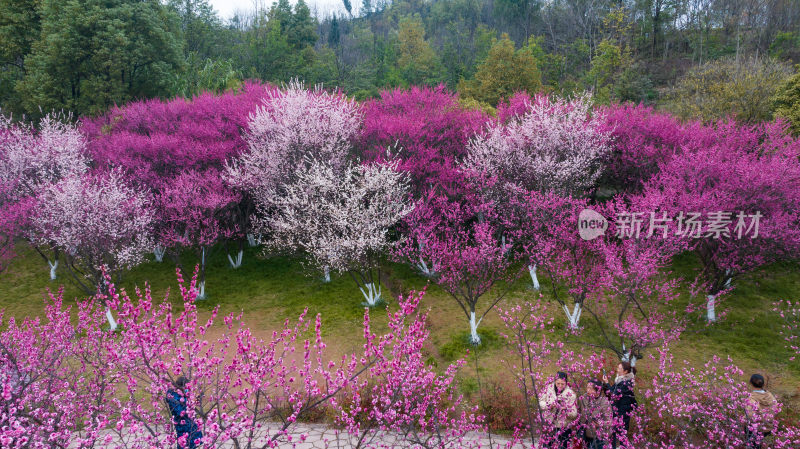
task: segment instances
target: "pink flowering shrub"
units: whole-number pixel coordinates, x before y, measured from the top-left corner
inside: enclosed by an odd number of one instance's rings
[[[659,350],[658,369],[650,387],[640,390],[644,400],[636,413],[628,439],[633,447],[646,449],[670,447],[693,448],[722,447],[745,448],[748,443],[747,428],[754,430],[753,441],[764,442],[762,431],[771,430],[772,448],[791,448],[800,443],[800,430],[795,423],[782,423],[780,419],[767,419],[760,415],[756,417],[753,410],[747,407],[749,397],[748,386],[741,380],[745,373],[730,361],[725,362],[716,355],[701,367],[691,365],[687,362],[676,363],[666,347]],[[770,413],[780,413],[780,404]],[[762,429],[768,423],[770,429]]]
[[[399,299],[400,310],[389,313],[389,331],[384,335],[372,333],[369,311],[364,311],[364,351],[329,360],[321,333],[321,316],[309,320],[305,313],[265,339],[255,336],[238,314],[219,317],[217,307],[205,317],[196,309],[194,279],[188,287],[178,275],[182,307],[174,309],[170,301],[154,302],[148,289],[136,291],[133,297],[109,284],[106,295],[77,303],[78,321],[70,320],[71,309],[63,306],[60,295],[52,296],[46,308],[46,319],[7,320],[0,335],[0,360],[5,368],[0,373],[0,443],[11,448],[36,447],[55,448],[77,443],[82,447],[148,448],[187,443],[178,440],[164,398],[178,376],[186,376],[189,381],[181,396],[187,405],[185,418],[196,422],[204,446],[270,447],[301,442],[308,436],[297,430],[297,423],[318,413],[323,407],[335,410],[337,419],[357,441],[364,432],[387,432],[401,435],[425,447],[457,447],[467,431],[481,429],[479,418],[471,409],[462,406],[453,386],[454,374],[463,362],[458,362],[439,375],[426,364],[420,351],[428,336],[424,315],[416,313],[422,293]],[[109,332],[103,328],[105,309],[99,303],[104,303],[119,316],[119,331]],[[377,400],[362,410],[347,407],[368,393]],[[363,412],[368,421],[355,420]]]
[[[338,404],[336,421],[345,427],[355,447],[384,447],[379,437],[391,432],[401,436],[391,447],[445,448],[477,447],[478,442],[463,439],[467,432],[482,430],[481,417],[476,414],[476,409],[464,405],[454,383],[454,377],[465,362],[461,360],[449,365],[441,375],[425,363],[423,345],[430,334],[425,326],[427,314],[415,314],[425,291],[399,298],[399,309],[396,313],[387,310],[390,332],[382,336],[371,333],[369,328],[365,327],[365,337],[367,341],[365,356],[378,358],[375,362]],[[361,397],[370,399],[367,403],[361,401]]]

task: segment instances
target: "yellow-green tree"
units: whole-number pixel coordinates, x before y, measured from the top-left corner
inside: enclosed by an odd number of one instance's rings
[[[398,47],[399,51],[398,66],[405,81],[410,85],[427,84],[435,84],[441,81],[441,64],[435,52],[425,38],[425,31],[421,20],[418,15],[402,17],[398,25]]]
[[[775,115],[788,121],[791,125],[792,132],[796,134],[800,134],[800,70],[783,83],[778,90],[774,99]]]
[[[697,118],[705,120],[723,119],[732,116],[745,123],[753,123],[769,120],[773,117],[774,98],[779,88],[791,76],[791,70],[787,65],[771,58],[757,58],[753,57],[736,59],[732,57],[707,63],[691,70],[677,84],[667,96],[667,108],[683,118]]]
[[[617,78],[627,64],[628,58],[627,53],[620,46],[609,40],[602,40],[598,46],[594,57],[592,58],[591,67],[587,75],[587,84],[594,92],[595,101],[601,103],[610,103],[612,95],[612,89]]]
[[[542,89],[541,75],[539,70],[537,61],[531,52],[525,49],[516,50],[514,44],[505,32],[499,40],[494,40],[486,59],[479,65],[473,80],[460,80],[458,90],[464,95],[473,98],[480,102],[496,106],[500,100],[508,98],[516,92],[524,90],[532,94]]]

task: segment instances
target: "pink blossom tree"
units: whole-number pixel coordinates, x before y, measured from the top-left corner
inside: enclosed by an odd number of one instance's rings
[[[301,443],[309,436],[297,427],[300,421],[328,406],[355,433],[362,428],[346,404],[372,393],[395,398],[399,380],[418,387],[404,389],[400,402],[408,406],[402,409],[387,408],[385,403],[366,404],[360,411],[369,416],[374,430],[400,435],[400,442],[421,442],[429,447],[442,447],[438,442],[459,441],[467,431],[481,428],[471,409],[460,406],[452,388],[455,366],[443,374],[436,374],[418,354],[428,336],[424,315],[416,313],[420,296],[414,293],[400,301],[400,311],[389,312],[388,331],[384,336],[372,332],[369,310],[364,311],[364,352],[343,355],[340,359],[328,359],[319,316],[309,321],[305,313],[265,339],[254,336],[240,315],[218,316],[218,308],[202,319],[195,304],[196,287],[185,284],[178,274],[182,306],[174,311],[171,301],[154,301],[148,288],[131,296],[110,284],[100,299],[119,315],[120,329],[114,334],[103,330],[104,308],[96,300],[78,301],[78,320],[72,320],[70,308],[64,307],[58,295],[47,308],[47,321],[29,319],[19,323],[12,318],[0,333],[0,359],[6,369],[0,371],[0,440],[6,448],[38,447],[57,448],[77,443],[81,447],[144,448],[170,446],[187,447],[186,437],[177,438],[164,398],[178,376],[186,376],[190,381],[178,394],[186,407],[184,419],[192,419],[203,434],[199,444],[209,447],[279,447]],[[359,441],[361,434],[353,433],[350,439]]]
[[[209,253],[214,244],[223,239],[232,237],[237,234],[236,220],[229,218],[241,198],[238,194],[227,187],[217,171],[210,169],[203,172],[186,172],[169,181],[164,182],[158,189],[157,207],[159,219],[156,234],[157,240],[163,247],[172,251],[177,258],[181,249],[190,248],[196,251],[199,260],[198,299],[205,299],[206,264]],[[236,262],[241,263],[241,254]]]
[[[102,435],[111,415],[114,396],[122,377],[109,363],[108,347],[113,344],[114,334],[104,330],[105,310],[92,302],[80,302],[77,307],[78,320],[73,320],[70,307],[64,307],[61,290],[56,294],[49,294],[45,306],[45,317],[18,320],[11,316],[5,320],[0,312],[0,324],[4,329],[0,334],[0,398],[0,445],[6,448],[20,449],[32,447],[55,448],[74,444],[80,447],[98,446],[102,441]]]
[[[800,232],[798,210],[800,203],[800,167],[797,163],[800,146],[798,141],[784,134],[785,126],[781,124],[766,124],[751,128],[722,123],[717,125],[716,136],[710,145],[683,152],[663,164],[658,174],[646,183],[642,195],[632,200],[639,210],[653,211],[667,224],[672,223],[672,230],[688,241],[689,248],[697,254],[702,265],[697,281],[707,294],[706,306],[708,321],[715,321],[718,296],[730,288],[733,278],[770,262],[793,256],[800,248]]]
[[[86,154],[86,140],[75,125],[68,123],[69,118],[48,114],[38,123],[38,129],[19,123],[12,123],[10,119],[0,114],[0,185],[2,185],[2,222],[4,226],[2,232],[10,242],[26,233],[20,225],[27,222],[26,214],[31,208],[24,205],[39,194],[42,190],[68,176],[75,175],[79,176],[87,171],[89,160]],[[54,281],[59,261],[58,253],[54,252],[52,257],[45,253],[54,248],[52,242],[41,242],[33,247],[47,262],[50,268],[50,278]]]
[[[589,206],[586,200],[563,197],[553,194],[542,194],[533,191],[520,202],[519,209],[522,219],[518,219],[514,226],[516,242],[521,251],[521,255],[528,261],[534,285],[539,284],[532,267],[538,264],[550,282],[552,298],[561,305],[568,320],[568,327],[573,331],[578,330],[581,316],[585,306],[601,293],[600,285],[605,273],[602,237],[594,240],[587,240],[581,237],[578,226],[580,212]]]
[[[367,305],[374,306],[381,300],[380,273],[380,257],[392,249],[389,232],[411,209],[408,203],[408,189],[405,175],[396,170],[396,164],[348,165],[341,169],[326,162],[309,161],[297,170],[295,182],[283,186],[280,195],[268,195],[268,190],[259,190],[256,199],[263,218],[257,221],[256,230],[271,237],[266,243],[266,248],[301,253],[307,266],[322,273],[328,281],[330,271],[349,273],[363,295]]]
[[[395,436],[392,447],[443,448],[477,447],[480,442],[464,440],[466,433],[484,429],[475,408],[464,405],[454,382],[455,375],[464,363],[464,359],[453,363],[441,374],[426,363],[423,351],[429,332],[426,327],[427,313],[416,313],[425,291],[399,298],[399,309],[395,312],[387,311],[390,332],[381,337],[365,329],[370,354],[377,360],[337,404],[335,420],[346,428],[352,447],[384,447],[380,437]]]
[[[141,191],[128,185],[119,170],[106,173],[70,176],[44,189],[37,197],[37,205],[31,218],[32,241],[39,244],[52,244],[62,251],[66,268],[72,280],[88,294],[104,290],[106,272],[117,280],[123,271],[144,262],[146,254],[153,248],[152,229],[154,217],[149,196]],[[108,314],[109,324],[113,330],[116,325],[109,309]]]
[[[398,252],[400,256],[414,263],[418,260],[430,260],[436,269],[435,281],[450,294],[464,312],[469,323],[470,339],[473,344],[479,344],[481,340],[477,330],[482,320],[506,294],[511,284],[519,275],[519,270],[515,268],[514,252],[510,252],[503,238],[504,218],[490,203],[484,203],[479,196],[468,197],[463,202],[451,201],[445,197],[430,192],[427,198],[416,203],[414,209],[405,222],[408,238]],[[478,305],[482,298],[487,303],[479,317]]]
[[[509,372],[513,375],[525,402],[527,431],[530,437],[532,447],[544,447],[558,444],[555,437],[556,432],[554,416],[540,407],[554,379],[554,367],[568,374],[568,384],[577,395],[582,393],[588,381],[601,379],[604,357],[602,353],[578,353],[568,349],[564,342],[557,336],[553,319],[549,314],[545,305],[538,299],[534,302],[525,302],[500,311],[500,316],[505,326],[505,332],[501,333],[505,340],[510,358],[503,361]],[[570,424],[573,429],[582,430],[582,425],[577,420]],[[614,424],[608,416],[608,430]]]
[[[685,325],[682,319],[673,312],[669,313],[663,311],[677,296],[678,280],[670,277],[670,273],[666,270],[673,255],[677,253],[678,243],[653,239],[625,239],[606,243],[602,250],[605,263],[604,278],[599,286],[604,289],[603,296],[584,308],[591,317],[593,328],[600,331],[601,337],[598,342],[582,342],[591,346],[607,349],[615,353],[619,359],[635,365],[637,360],[642,358],[646,349],[661,346],[678,339]]]

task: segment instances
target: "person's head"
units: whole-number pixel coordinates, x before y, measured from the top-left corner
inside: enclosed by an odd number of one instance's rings
[[[175,388],[176,388],[182,391],[186,389],[186,387],[189,381],[188,380],[185,376],[179,376],[174,383]]]
[[[765,384],[765,380],[763,376],[759,374],[753,374],[750,378],[750,384],[753,388],[758,389],[763,389]]]
[[[559,371],[558,373],[557,371],[556,378],[554,383],[557,391],[562,391],[566,388],[568,376],[567,373]]]
[[[590,380],[587,384],[586,391],[589,396],[595,398],[600,397],[603,387],[601,382],[594,380]]]
[[[625,361],[618,363],[617,370],[617,375],[619,376],[623,376],[630,373],[636,374],[636,368],[632,366],[629,362]]]

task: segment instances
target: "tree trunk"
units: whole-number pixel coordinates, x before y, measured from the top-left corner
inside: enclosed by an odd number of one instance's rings
[[[717,294],[708,294],[707,297],[707,318],[709,322],[716,322],[716,313],[715,308],[716,298]]]
[[[198,282],[198,293],[196,299],[198,300],[202,300],[206,299],[205,286],[205,276],[206,254],[206,250],[204,246],[201,251],[201,257],[200,270]]]
[[[52,262],[49,259],[47,262],[50,268],[49,275],[50,273],[50,280],[52,281],[57,279],[57,276],[56,271],[59,264],[59,260],[57,259]]]
[[[570,329],[577,329],[582,311],[581,305],[580,303],[576,303],[572,312],[570,312],[566,304],[562,305],[564,311],[568,319]]]
[[[322,281],[325,283],[329,283],[331,280],[330,275],[330,271],[329,267],[325,266],[323,270],[323,277]]]
[[[529,265],[529,272],[531,277],[534,290],[540,290],[540,284],[538,280],[537,273],[537,266],[538,265],[534,264],[533,265]]]
[[[365,283],[366,290],[360,287],[359,288],[366,300],[366,304],[370,307],[374,306],[380,301],[381,297],[381,289],[379,284],[373,283]]]
[[[106,313],[106,317],[109,324],[110,331],[114,332],[117,328],[117,324],[109,307],[107,307]]]
[[[470,342],[474,345],[481,345],[481,339],[477,331],[479,323],[476,319],[476,313],[473,309],[470,312],[470,318],[469,322],[470,326]]]
[[[241,267],[242,263],[243,255],[243,251],[244,250],[240,249],[235,259],[229,253],[227,256],[230,264],[233,269],[235,269]]]
[[[160,263],[163,262],[163,258],[165,254],[166,249],[160,245],[156,245],[153,251],[155,257],[155,261]]]
[[[258,243],[254,235],[250,233],[249,233],[246,235],[248,243],[250,247],[254,247],[257,246]]]

